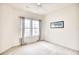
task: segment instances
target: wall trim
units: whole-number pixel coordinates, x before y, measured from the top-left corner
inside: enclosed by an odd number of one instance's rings
[[[37,40],[37,41],[29,43],[25,43],[21,45],[21,44],[14,46],[11,47],[4,51],[0,53],[0,55],[5,55],[6,52],[15,47],[18,47],[27,45],[32,44],[43,40]]]
[[[63,47],[64,48],[68,50],[71,50],[77,52],[78,55],[79,53],[79,51],[68,47],[66,47],[62,45],[52,42],[45,40],[41,40],[43,41],[53,44],[57,46]]]
[[[20,43],[19,45],[13,46],[0,53],[0,55],[6,55],[4,53],[15,47],[17,47],[21,46]]]

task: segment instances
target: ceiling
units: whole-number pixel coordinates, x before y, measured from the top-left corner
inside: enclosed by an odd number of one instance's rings
[[[67,7],[68,6],[73,4],[69,3],[39,3],[41,4],[33,3],[14,3],[10,4],[10,5],[16,8],[18,8],[22,10],[27,11],[38,14],[43,15],[45,15],[51,13],[53,11],[57,10],[61,8]]]

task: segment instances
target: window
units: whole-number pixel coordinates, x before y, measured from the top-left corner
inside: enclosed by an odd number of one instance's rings
[[[39,36],[39,21],[34,21],[33,19],[32,24],[32,28],[33,26],[32,31],[32,36]]]
[[[25,19],[24,22],[24,37],[30,37],[31,35],[31,31],[30,33],[31,29],[31,20]]]
[[[24,37],[28,37],[35,36],[39,36],[39,22],[40,21],[36,20],[25,19],[24,22]]]

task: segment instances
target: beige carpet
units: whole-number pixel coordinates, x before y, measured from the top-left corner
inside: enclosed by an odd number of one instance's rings
[[[57,46],[49,43],[48,42],[40,41],[41,42],[37,42],[35,43],[22,46],[16,47],[9,49],[6,53],[5,51],[4,55],[72,55],[75,54],[73,55],[77,54],[77,52],[66,49],[62,47]]]

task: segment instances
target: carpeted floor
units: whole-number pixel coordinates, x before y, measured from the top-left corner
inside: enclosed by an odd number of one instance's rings
[[[57,46],[44,41],[39,41],[41,42],[37,42],[35,43],[22,46],[15,47],[10,49],[4,53],[2,54],[5,55],[76,55],[77,53],[77,52],[66,49],[62,47]]]

